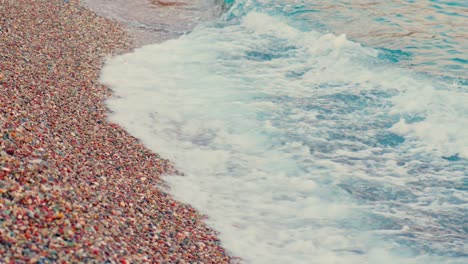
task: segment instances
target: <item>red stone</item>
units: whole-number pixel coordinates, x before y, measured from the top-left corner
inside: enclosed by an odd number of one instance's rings
[[[15,149],[11,147],[9,147],[5,149],[5,152],[10,155],[14,155]]]

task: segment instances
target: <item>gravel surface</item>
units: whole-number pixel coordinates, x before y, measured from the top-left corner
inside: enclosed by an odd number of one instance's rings
[[[203,223],[203,216],[190,207],[173,200],[162,188],[161,173],[174,171],[171,163],[146,149],[141,143],[118,126],[107,121],[104,101],[110,94],[110,90],[98,83],[100,68],[105,57],[129,51],[131,44],[124,30],[119,25],[84,8],[78,1],[50,0],[0,0],[0,263],[105,263],[228,263],[234,261],[220,245],[215,232]]]

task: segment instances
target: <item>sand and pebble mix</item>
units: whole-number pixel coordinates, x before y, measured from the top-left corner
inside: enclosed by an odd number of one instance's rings
[[[108,112],[103,101],[112,93],[98,82],[100,68],[106,56],[126,52],[132,47],[129,38],[121,26],[86,9],[78,1],[50,0],[0,0],[0,257],[0,263],[228,263],[234,261],[221,246],[215,232],[204,224],[202,216],[189,206],[176,201],[162,189],[161,173],[174,171],[170,162],[147,150],[144,146],[118,126],[107,121]]]

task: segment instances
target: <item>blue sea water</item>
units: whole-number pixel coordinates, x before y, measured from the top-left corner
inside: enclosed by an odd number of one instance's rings
[[[226,2],[225,12],[217,19],[202,23],[189,33],[175,39],[142,47],[131,53],[108,59],[100,80],[112,88],[114,95],[107,103],[112,111],[111,120],[118,123],[156,152],[171,160],[185,176],[169,175],[164,178],[170,186],[170,191],[177,199],[190,204],[209,216],[207,222],[219,232],[223,247],[246,263],[462,263],[468,262],[468,50],[467,35],[468,5],[463,1],[404,1],[239,0]]]

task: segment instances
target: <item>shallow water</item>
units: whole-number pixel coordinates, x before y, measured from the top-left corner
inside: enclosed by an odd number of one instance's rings
[[[426,25],[420,21],[432,7],[425,1],[392,2],[336,1],[334,5],[317,1],[238,0],[218,19],[200,24],[189,34],[159,44],[149,45],[108,61],[102,72],[102,81],[113,89],[114,97],[107,102],[113,113],[111,117],[150,148],[172,160],[185,176],[169,176],[165,178],[176,198],[191,204],[209,216],[208,223],[218,230],[224,246],[233,254],[251,263],[467,263],[468,227],[466,221],[468,214],[468,89],[466,85],[466,63],[462,60],[446,60],[454,49],[453,57],[462,58],[467,49],[461,28],[450,29],[445,18],[436,21],[443,26]],[[409,24],[419,32],[433,32],[433,26],[442,36],[428,39],[415,33],[404,36],[394,35],[409,28]],[[466,10],[463,1],[449,3],[443,11],[453,16]],[[398,9],[406,22],[390,27],[375,16],[393,21]],[[451,41],[451,47],[437,46],[438,41]],[[358,34],[364,24],[382,34],[367,30]],[[330,33],[346,32],[350,37]],[[454,17],[452,23],[465,22]]]
[[[305,20],[305,26],[310,25],[309,20],[322,26],[326,29],[338,34],[346,34],[351,39],[370,46],[382,48],[387,58],[398,63],[402,66],[414,69],[421,72],[429,72],[433,74],[462,78],[466,79],[468,70],[468,5],[466,1],[452,1],[434,0],[430,1],[412,0],[384,1],[385,0],[329,1],[319,0],[315,1],[300,1],[301,5],[293,4],[286,4],[281,7],[281,11],[297,20]],[[289,1],[295,3],[299,1]]]
[[[147,44],[160,42],[169,39],[177,37],[190,31],[200,22],[218,18],[222,11],[222,3],[216,0],[180,0],[176,1],[160,0],[134,0],[130,1],[126,0],[83,0],[84,5],[101,15],[109,17],[126,25],[130,34],[134,39],[137,47]]]

